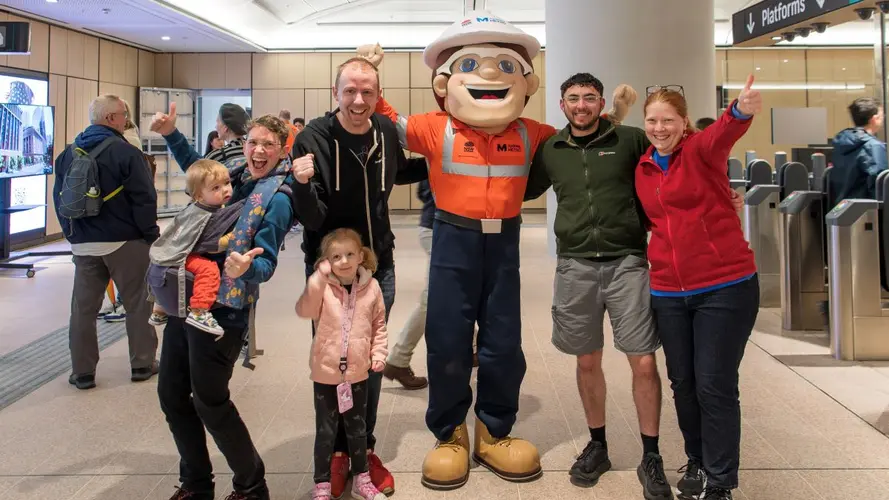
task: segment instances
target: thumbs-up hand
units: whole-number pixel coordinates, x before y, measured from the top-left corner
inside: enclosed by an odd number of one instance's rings
[[[244,254],[239,253],[234,251],[226,258],[224,266],[226,275],[232,278],[238,278],[244,274],[249,268],[254,258],[264,252],[263,248],[259,247],[250,250]]]
[[[377,68],[383,59],[383,50],[379,43],[377,43],[372,45],[370,44],[359,46],[356,51],[358,56],[366,59]]]
[[[295,160],[293,166],[293,174],[297,181],[302,184],[307,184],[314,174],[314,169],[313,154],[308,154]]]
[[[164,136],[172,134],[176,128],[176,118],[177,120],[176,106],[176,102],[171,102],[170,105],[169,114],[165,114],[160,112],[155,113],[155,114],[150,125],[150,130]]]
[[[743,114],[749,116],[757,115],[762,109],[762,97],[759,91],[752,89],[754,81],[754,77],[751,73],[748,77],[747,81],[738,98],[738,111]]]

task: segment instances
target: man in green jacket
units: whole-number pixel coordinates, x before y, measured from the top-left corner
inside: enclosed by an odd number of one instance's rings
[[[661,384],[654,354],[660,346],[650,306],[649,274],[646,256],[647,237],[644,216],[635,194],[634,175],[636,165],[650,145],[642,129],[619,125],[600,115],[604,107],[603,83],[589,73],[579,73],[562,83],[560,106],[570,124],[552,137],[537,151],[530,171],[525,200],[537,198],[552,185],[558,201],[554,230],[557,242],[558,260],[554,282],[552,343],[561,351],[577,357],[577,384],[592,438],[568,473],[573,483],[584,486],[595,484],[601,474],[610,469],[605,432],[606,383],[602,369],[602,351],[604,344],[604,313],[609,313],[616,348],[627,355],[633,376],[633,391],[643,446],[643,457],[637,472],[646,499],[671,499],[672,493],[664,473],[658,442],[661,402]]]

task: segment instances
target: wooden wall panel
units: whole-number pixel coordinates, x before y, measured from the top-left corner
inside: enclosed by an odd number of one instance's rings
[[[85,36],[83,46],[84,57],[83,60],[83,70],[82,74],[85,79],[98,80],[99,76],[99,39],[91,36]]]
[[[85,36],[77,32],[69,31],[68,35],[67,46],[68,70],[68,75],[77,78],[85,78],[84,65],[84,54]]]
[[[113,45],[112,78],[109,82],[116,83],[123,83],[127,81],[127,48],[122,45],[114,43]]]
[[[99,40],[99,81],[114,82],[114,68],[115,64],[114,43],[106,40]]]
[[[114,83],[131,86],[138,86],[138,49],[131,47],[124,47],[125,60],[123,61],[124,65],[124,72],[123,79]]]
[[[283,89],[278,91],[278,106],[274,113],[276,117],[279,110],[284,109],[289,110],[292,118],[303,117],[305,113],[305,91],[302,89]]]
[[[59,75],[49,74],[49,104],[55,107],[54,116],[55,121],[54,132],[54,158],[59,156],[66,146],[67,85],[67,77]],[[47,197],[46,234],[50,236],[58,234],[62,231],[55,213],[52,192],[55,180],[55,175],[51,174],[47,176]]]
[[[200,87],[199,63],[199,55],[192,53],[178,53],[173,55],[173,78],[172,85],[175,88],[190,89],[196,89]]]
[[[172,54],[157,54],[155,57],[155,74],[154,87],[169,88],[173,86],[173,58]]]
[[[277,88],[286,89],[298,89],[306,88],[306,54],[300,53],[282,53],[277,55]]]
[[[307,53],[305,56],[305,88],[329,88],[332,86],[331,69],[331,53]]]
[[[89,106],[92,100],[98,96],[98,82],[70,77],[67,79],[66,126],[66,143],[72,142],[77,135],[89,125]]]
[[[253,89],[269,89],[278,88],[278,54],[272,53],[267,53],[263,54],[253,54],[252,75]]]
[[[401,53],[393,53],[385,55],[383,61],[380,65],[379,69],[382,88],[387,89],[410,89],[410,54],[403,52]]]
[[[29,58],[29,62],[28,69],[43,72],[48,72],[49,68],[49,25],[43,23],[31,21],[31,54]]]
[[[225,88],[230,89],[247,89],[251,88],[252,64],[252,56],[248,53],[234,53],[225,55]]]
[[[276,89],[254,89],[252,92],[252,108],[253,116],[261,116],[265,114],[274,113],[276,114],[279,108],[279,91]]]
[[[138,55],[138,86],[143,87],[151,87],[155,86],[156,57],[155,53],[139,50]]]
[[[215,54],[201,54],[196,56],[198,64],[198,85],[194,88],[203,89],[222,89],[226,88],[226,63],[225,54],[221,53]]]
[[[67,54],[68,38],[68,30],[54,26],[50,26],[49,68],[49,72],[61,75],[68,75],[68,58]]]

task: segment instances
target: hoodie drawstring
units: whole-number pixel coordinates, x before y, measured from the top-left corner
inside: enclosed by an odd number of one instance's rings
[[[334,139],[335,147],[335,164],[336,174],[335,172],[336,185],[335,190],[340,192],[340,157],[339,144],[337,139]]]
[[[386,191],[386,187],[385,183],[386,177],[386,156],[385,151],[386,153],[385,142],[385,136],[380,133],[381,141],[381,151],[382,161],[381,172],[382,170],[381,179],[381,191],[384,192]]]

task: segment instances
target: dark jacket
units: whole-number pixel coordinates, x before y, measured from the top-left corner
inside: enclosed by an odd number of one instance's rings
[[[632,254],[644,257],[646,246],[646,233],[644,216],[636,196],[634,181],[635,167],[649,144],[642,129],[613,124],[602,116],[599,125],[605,130],[583,149],[571,140],[570,125],[547,140],[534,156],[524,199],[529,201],[541,195],[552,185],[558,202],[554,224],[558,255],[565,257],[591,258],[616,257]]]
[[[193,163],[202,158],[213,160],[223,164],[236,159],[244,158],[244,140],[239,138],[230,142],[223,147],[212,151],[205,156],[201,156],[188,142],[187,138],[176,128],[170,135],[163,137],[180,167],[184,172]]]
[[[361,234],[364,244],[370,246],[377,256],[381,267],[391,266],[393,262],[394,236],[389,223],[388,200],[394,184],[410,184],[428,177],[424,163],[415,162],[411,168],[400,145],[395,125],[386,117],[378,114],[372,115],[371,120],[378,147],[366,171],[348,168],[352,163],[346,159],[348,152],[339,150],[335,130],[336,110],[311,121],[297,137],[292,152],[293,159],[313,153],[315,173],[310,182],[305,184],[295,182],[292,186],[297,205],[296,216],[305,227],[303,247],[306,265],[312,266],[317,259],[322,238],[330,231],[340,228],[351,228]],[[344,186],[360,186],[362,188],[340,189]]]
[[[159,228],[157,224],[157,195],[149,168],[141,152],[126,141],[120,133],[113,129],[100,125],[91,125],[75,138],[74,145],[89,152],[108,137],[117,136],[121,140],[110,145],[96,158],[101,193],[110,193],[122,185],[123,190],[103,204],[99,215],[73,220],[58,216],[59,199],[66,173],[74,158],[70,147],[66,148],[55,160],[55,181],[53,191],[53,198],[58,218],[65,237],[70,243],[115,242],[142,240],[150,243],[159,237]]]
[[[667,173],[651,158],[654,148],[648,150],[636,169],[636,189],[651,226],[651,238],[648,251],[651,289],[666,292],[679,292],[697,290],[738,280],[756,273],[754,255],[745,238],[736,212],[731,202],[731,191],[726,182],[726,164],[732,148],[750,127],[753,119],[741,119],[733,116],[734,102],[716,122],[700,132],[692,132],[682,139],[670,155]]]
[[[837,203],[848,198],[875,198],[875,185],[878,174],[887,168],[887,161],[886,144],[881,141],[861,128],[848,128],[838,133],[833,141],[834,151],[832,156],[833,166],[830,176],[831,190],[835,194]]]
[[[417,197],[423,204],[420,219],[419,226],[425,228],[432,229],[433,225],[436,208],[430,185],[428,180],[423,180],[417,184]],[[413,158],[408,161],[412,162],[417,159]]]

